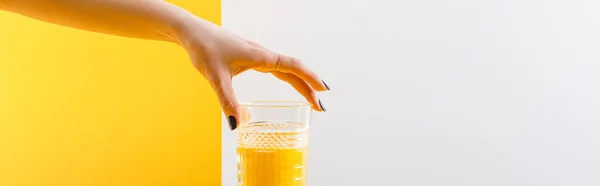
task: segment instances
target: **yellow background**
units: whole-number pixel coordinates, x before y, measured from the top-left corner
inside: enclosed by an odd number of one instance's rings
[[[174,44],[118,37],[82,31],[46,23],[6,12],[0,12],[0,118],[0,186],[155,186],[220,185],[221,114],[216,98],[202,77],[193,68],[185,51]],[[204,18],[220,24],[220,0],[176,0],[172,2],[183,7]]]

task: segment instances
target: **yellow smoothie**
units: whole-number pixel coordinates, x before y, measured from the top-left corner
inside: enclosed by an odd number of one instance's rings
[[[307,186],[306,176],[308,153],[308,131],[291,131],[285,130],[299,126],[298,124],[290,123],[284,124],[255,124],[253,128],[242,128],[239,133],[237,154],[238,156],[238,186]]]
[[[276,149],[263,149],[239,147],[237,150],[239,159],[239,168],[238,177],[240,185],[241,186],[306,186],[306,164],[308,151],[308,147],[298,148]]]

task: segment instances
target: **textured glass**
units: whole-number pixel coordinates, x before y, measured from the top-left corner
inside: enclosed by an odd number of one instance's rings
[[[241,107],[247,117],[238,128],[238,186],[306,186],[306,177],[308,152],[308,140],[309,134],[308,127],[311,110],[309,104],[298,102],[250,102]]]

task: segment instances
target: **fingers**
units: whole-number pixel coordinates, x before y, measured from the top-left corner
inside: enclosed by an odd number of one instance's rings
[[[274,71],[294,74],[295,75],[305,81],[308,82],[313,89],[319,91],[323,91],[330,90],[330,87],[321,79],[320,79],[316,73],[304,65],[301,61],[297,59],[292,57],[279,54],[271,51],[262,46],[257,43],[248,40],[248,43],[254,46],[258,50],[253,50],[252,54],[263,64],[258,64],[259,72],[261,67],[267,67],[268,71]],[[255,52],[260,51],[262,52]]]
[[[313,89],[319,91],[323,91],[330,90],[328,86],[324,81],[320,79],[316,73],[304,65],[302,62],[295,58],[283,55],[279,55],[279,56],[275,63],[275,70],[286,73],[290,73],[295,75],[310,84]]]
[[[208,78],[210,83],[212,87],[216,93],[224,113],[227,118],[230,130],[235,130],[240,122],[241,116],[237,99],[235,95],[234,90],[232,85],[231,76],[226,73],[219,74],[214,74]]]
[[[325,111],[325,110],[321,102],[318,98],[316,94],[316,93],[307,82],[292,74],[280,72],[272,72],[273,75],[278,78],[289,83],[291,85],[311,104],[314,110],[321,111]]]
[[[278,72],[289,73],[294,75],[309,83],[312,88],[317,91],[325,91],[330,89],[326,83],[322,80],[319,77],[316,73],[304,65],[302,62],[295,58],[288,56],[278,54],[258,46],[258,50],[254,50],[253,54],[258,62],[254,68],[256,70],[263,72]],[[262,52],[255,52],[260,51]]]

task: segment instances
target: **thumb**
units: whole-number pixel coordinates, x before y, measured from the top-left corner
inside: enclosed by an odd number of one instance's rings
[[[240,121],[240,114],[239,105],[233,89],[231,76],[227,75],[220,75],[216,74],[215,76],[211,78],[211,84],[219,100],[223,112],[227,118],[230,130],[234,130],[237,128]]]

